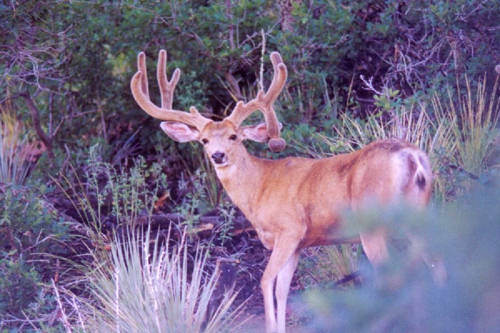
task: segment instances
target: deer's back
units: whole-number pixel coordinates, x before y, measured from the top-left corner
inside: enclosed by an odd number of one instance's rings
[[[249,219],[258,223],[262,221],[274,221],[265,226],[269,229],[289,230],[294,231],[299,230],[304,233],[301,246],[325,244],[343,240],[344,236],[337,233],[341,220],[341,212],[347,208],[358,208],[368,200],[376,200],[382,203],[405,199],[419,206],[425,205],[429,199],[432,177],[427,156],[419,149],[403,141],[393,139],[377,141],[355,152],[322,159],[309,159],[292,157],[268,162],[274,165],[267,169],[269,181],[256,196],[260,209],[254,209]],[[272,239],[264,242],[268,248],[272,245]],[[276,230],[269,230],[271,235]]]

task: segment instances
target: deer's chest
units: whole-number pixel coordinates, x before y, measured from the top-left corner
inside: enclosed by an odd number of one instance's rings
[[[248,219],[257,233],[259,239],[266,248],[270,250],[274,247],[275,236],[277,233],[276,225],[276,221],[272,219],[269,215],[262,211],[249,211],[244,213]]]
[[[255,227],[255,229],[260,240],[266,249],[271,250],[274,246],[274,241],[275,233],[267,229],[259,227]]]
[[[301,214],[291,214],[291,210],[285,210],[276,210],[258,211],[248,215],[246,215],[255,229],[260,240],[267,249],[271,250],[274,246],[277,237],[284,235],[286,235],[300,239],[305,235],[306,224],[304,224],[304,220]]]

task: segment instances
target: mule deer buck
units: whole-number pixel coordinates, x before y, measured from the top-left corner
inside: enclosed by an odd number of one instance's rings
[[[355,152],[322,159],[292,157],[276,160],[261,159],[250,155],[243,144],[244,139],[267,143],[272,151],[281,151],[286,144],[280,137],[280,126],[272,106],[284,87],[287,76],[287,69],[279,53],[273,51],[271,58],[274,71],[273,79],[267,91],[259,91],[256,97],[247,103],[239,101],[230,115],[221,121],[213,121],[201,115],[194,106],[189,113],[172,109],[173,94],[181,72],[176,68],[170,81],[166,77],[166,51],[160,50],[157,66],[157,77],[161,94],[161,108],[150,101],[144,52],[138,54],[138,70],[131,80],[131,90],[138,105],[151,116],[162,120],[160,127],[172,139],[179,142],[198,141],[203,145],[219,179],[233,202],[237,205],[252,224],[264,246],[272,252],[260,282],[264,299],[266,332],[285,332],[285,318],[287,297],[293,274],[297,265],[300,250],[309,246],[338,243],[344,241],[337,233],[341,221],[340,217],[343,209],[360,207],[366,198],[374,198],[386,204],[396,200],[405,200],[419,207],[424,207],[430,199],[432,175],[429,161],[426,154],[411,144],[395,139],[374,142]],[[385,230],[380,228],[355,238],[359,240],[369,260],[375,265],[384,261],[388,255]],[[263,112],[265,122],[252,126],[242,126],[242,122],[255,111]],[[276,298],[277,310],[275,313],[274,294]]]

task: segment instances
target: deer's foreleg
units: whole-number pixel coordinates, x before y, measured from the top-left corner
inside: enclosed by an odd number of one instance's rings
[[[264,299],[265,314],[266,322],[266,332],[276,332],[276,315],[274,305],[274,296],[273,287],[277,276],[285,267],[290,260],[291,262],[285,271],[293,271],[290,273],[284,275],[282,279],[287,283],[288,275],[292,276],[296,265],[294,262],[296,260],[291,258],[296,255],[298,246],[302,237],[295,235],[282,235],[284,234],[278,236],[275,242],[272,253],[261,280],[261,287]],[[284,293],[285,289],[280,286],[280,296]],[[288,293],[289,282],[286,291]]]
[[[278,274],[277,278],[276,289],[277,311],[277,328],[279,333],[284,333],[286,329],[286,311],[287,299],[291,282],[298,262],[299,257],[299,253],[297,250],[288,260],[285,265]]]

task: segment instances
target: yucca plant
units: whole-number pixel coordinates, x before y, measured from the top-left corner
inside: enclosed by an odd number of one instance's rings
[[[151,239],[149,230],[145,232],[128,231],[121,241],[117,236],[111,246],[111,255],[107,264],[102,264],[91,274],[90,287],[99,305],[95,307],[93,317],[87,327],[82,327],[85,331],[98,332],[221,332],[232,331],[244,322],[235,322],[241,315],[242,306],[231,308],[237,294],[232,290],[227,291],[218,305],[212,305],[211,300],[215,290],[218,273],[207,274],[206,269],[207,252],[198,249],[191,261],[187,251],[187,246],[183,238],[175,250],[165,245],[160,245],[158,237]],[[165,244],[169,243],[168,238]]]

